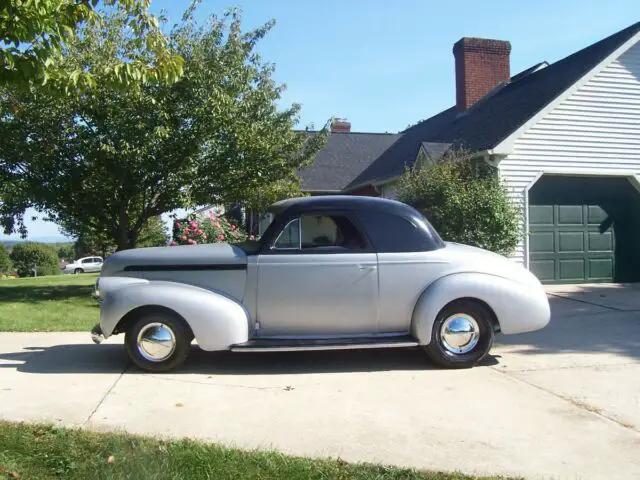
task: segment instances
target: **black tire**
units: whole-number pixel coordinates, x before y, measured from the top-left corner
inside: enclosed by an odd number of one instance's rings
[[[430,343],[424,347],[427,354],[433,362],[442,367],[456,369],[472,367],[484,358],[489,352],[492,347],[495,336],[491,312],[481,303],[470,300],[459,300],[449,304],[439,313],[433,325]],[[450,351],[442,337],[442,328],[445,321],[456,314],[465,315],[475,320],[479,330],[479,338],[471,350],[463,353],[455,353]]]
[[[81,268],[77,268],[74,270],[74,274],[79,274],[84,273],[84,270]]]
[[[158,310],[158,311],[145,314],[140,317],[131,323],[127,329],[125,335],[125,349],[129,357],[136,366],[143,370],[151,372],[166,372],[175,369],[185,361],[190,352],[193,335],[190,329],[184,320],[178,316],[170,312]],[[138,345],[138,337],[141,331],[147,326],[154,323],[159,323],[171,330],[175,339],[175,345],[172,351],[167,358],[160,360],[151,360],[145,357]]]

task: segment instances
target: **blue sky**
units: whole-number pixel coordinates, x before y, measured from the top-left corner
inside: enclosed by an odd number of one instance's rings
[[[260,25],[273,18],[276,26],[258,46],[263,59],[276,64],[275,80],[288,86],[281,104],[301,103],[302,107],[300,127],[312,124],[318,127],[332,116],[347,118],[352,124],[352,131],[395,132],[452,105],[455,100],[454,73],[452,46],[462,36],[474,36],[511,41],[511,74],[544,60],[551,63],[640,20],[640,2],[636,0],[596,0],[478,1],[460,0],[447,2],[427,0],[338,0],[311,1],[307,0],[205,0],[199,5],[197,17],[204,22],[211,13],[219,13],[230,7],[239,7],[243,12],[245,30]],[[179,21],[188,1],[153,0],[151,9],[155,13],[165,10],[171,23]],[[57,226],[40,221],[28,221],[29,237],[58,235]]]

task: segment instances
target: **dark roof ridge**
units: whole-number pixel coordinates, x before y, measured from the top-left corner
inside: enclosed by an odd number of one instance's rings
[[[386,132],[368,132],[353,131],[349,132],[330,132],[330,135],[351,135],[355,134],[364,135],[397,135],[400,133]]]

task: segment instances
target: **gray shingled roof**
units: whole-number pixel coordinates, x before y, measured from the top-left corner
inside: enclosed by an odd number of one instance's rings
[[[420,128],[411,127],[403,132],[396,142],[392,145],[373,162],[371,166],[358,175],[346,188],[347,191],[363,185],[371,184],[389,179],[401,174],[407,166],[413,165],[421,145],[426,140],[424,131],[439,131],[449,125],[455,115],[455,106],[419,123]]]
[[[376,159],[368,168],[357,176],[347,187],[347,191],[362,185],[388,180],[400,174],[407,165],[412,165],[423,142],[442,144],[454,144],[476,150],[485,150],[496,146],[618,48],[640,31],[640,22],[565,58],[543,68],[535,70],[544,65],[538,64],[512,77],[511,82],[498,88],[461,115],[457,113],[455,106],[448,109],[403,131],[396,142]]]
[[[376,133],[330,133],[326,144],[316,155],[313,165],[300,170],[302,181],[302,190],[308,192],[340,192],[357,176],[384,152],[399,136],[398,134]]]

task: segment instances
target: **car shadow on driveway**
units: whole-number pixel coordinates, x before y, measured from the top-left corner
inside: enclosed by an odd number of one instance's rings
[[[436,370],[437,369],[427,358],[425,353],[416,348],[330,351],[257,353],[205,352],[194,345],[186,363],[171,374],[244,375],[263,375],[321,373]],[[129,372],[140,372],[127,359],[122,345],[69,344],[46,347],[28,347],[21,351],[13,353],[0,353],[0,370],[13,368],[20,372],[46,374],[103,374]],[[488,355],[479,366],[497,365],[499,356]]]
[[[529,355],[557,353],[610,353],[634,359],[640,358],[640,311],[621,311],[586,302],[581,299],[550,297],[551,321],[545,328],[534,332],[517,335],[502,335],[496,338],[496,344],[503,347],[526,347],[517,353]]]

